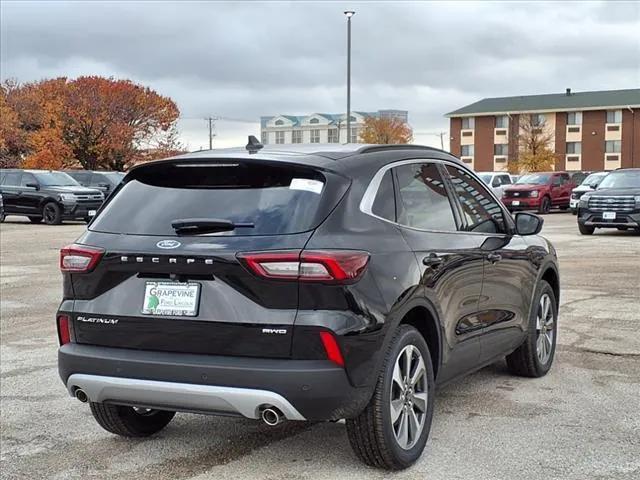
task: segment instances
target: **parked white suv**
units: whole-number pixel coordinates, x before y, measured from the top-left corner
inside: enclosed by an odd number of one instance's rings
[[[506,172],[477,172],[478,175],[484,183],[491,187],[491,188],[498,198],[502,198],[503,196],[505,186],[512,185],[512,180],[510,175]]]
[[[577,213],[577,208],[581,197],[587,192],[595,190],[603,179],[610,173],[603,171],[601,172],[596,172],[592,173],[585,178],[581,184],[572,190],[570,201],[570,207],[571,211],[575,216]]]

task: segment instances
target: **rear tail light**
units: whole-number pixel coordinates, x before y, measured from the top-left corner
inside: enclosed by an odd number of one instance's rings
[[[60,253],[60,269],[64,272],[71,272],[82,273],[91,271],[95,267],[102,257],[105,251],[104,249],[96,247],[74,244],[61,248]]]
[[[344,368],[344,360],[342,354],[335,337],[331,332],[325,331],[321,331],[320,335],[327,357],[327,359]]]
[[[70,343],[71,339],[70,330],[70,324],[71,322],[69,316],[65,315],[59,315],[57,318],[58,337],[60,345],[64,345]]]
[[[352,283],[360,277],[366,268],[369,258],[369,253],[361,251],[341,250],[323,250],[319,251],[289,251],[241,253],[236,256],[256,275],[266,278],[285,280],[296,280],[308,282],[335,283]]]

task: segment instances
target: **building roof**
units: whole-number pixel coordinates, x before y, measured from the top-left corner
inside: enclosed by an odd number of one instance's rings
[[[490,98],[486,98],[446,114],[447,117],[469,116],[480,114],[493,115],[491,114],[554,111],[593,110],[608,108],[640,107],[640,89],[627,89],[623,90],[595,91],[589,92],[571,92],[569,89],[567,93]]]

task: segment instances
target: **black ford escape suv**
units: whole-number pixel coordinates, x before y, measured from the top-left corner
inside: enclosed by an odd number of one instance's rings
[[[67,174],[59,171],[8,169],[1,169],[0,174],[0,192],[3,197],[5,215],[12,215],[27,216],[32,223],[44,222],[51,225],[58,224],[65,220],[73,220],[77,219],[88,221],[104,201],[104,194],[98,190],[87,188],[82,186]]]
[[[108,431],[125,436],[148,436],[167,426],[176,411],[245,416],[274,425],[284,420],[313,421],[346,419],[348,437],[357,455],[367,464],[389,469],[404,469],[422,454],[430,429],[436,387],[506,357],[512,373],[533,377],[545,376],[554,359],[559,292],[558,264],[553,246],[538,235],[543,221],[531,213],[518,213],[514,220],[486,186],[456,158],[440,150],[414,146],[326,145],[264,148],[252,141],[246,149],[200,152],[138,166],[129,173],[80,238],[60,252],[65,295],[57,313],[60,375],[70,394],[89,404],[96,421]]]
[[[578,227],[581,234],[586,235],[592,235],[596,228],[616,228],[620,230],[634,229],[640,233],[640,168],[629,168],[616,170],[608,174],[601,182],[595,191],[585,193],[580,199],[578,206]]]

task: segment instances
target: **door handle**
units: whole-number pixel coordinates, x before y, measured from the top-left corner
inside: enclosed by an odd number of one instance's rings
[[[501,255],[497,253],[488,253],[486,259],[487,257],[487,260],[493,264],[494,264],[502,260],[502,255]]]
[[[423,258],[422,263],[426,266],[431,267],[435,267],[440,265],[443,263],[444,259],[438,255],[434,253],[432,253],[427,256]]]

